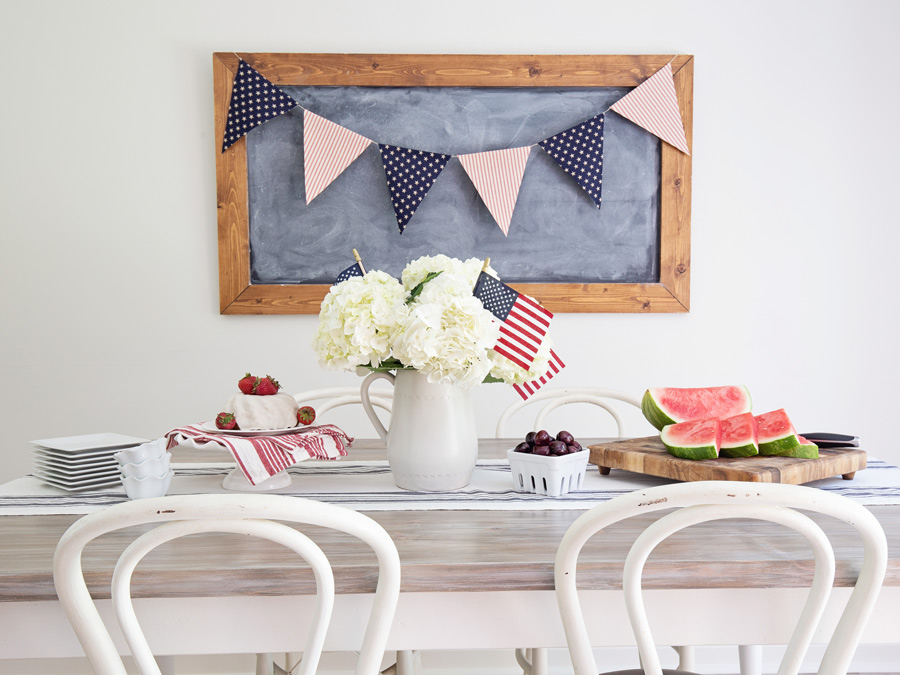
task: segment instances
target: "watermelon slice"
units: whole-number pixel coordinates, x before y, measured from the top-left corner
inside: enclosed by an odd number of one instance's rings
[[[708,419],[683,422],[665,426],[660,433],[660,437],[669,454],[681,458],[693,460],[716,459],[719,453],[720,433],[720,422],[716,419]]]
[[[800,441],[788,416],[783,408],[754,417],[757,423],[759,450],[760,455],[778,455],[793,456],[786,454],[801,445]]]
[[[749,392],[745,386],[721,386],[705,388],[653,388],[646,391],[642,399],[642,411],[647,420],[656,428],[660,430],[667,425],[693,420],[720,419],[751,412],[751,400]]]
[[[816,459],[819,457],[818,446],[814,443],[801,436],[798,435],[798,440],[800,441],[800,445],[786,450],[779,454],[779,456],[783,456],[808,459]]]
[[[721,431],[720,456],[736,458],[758,455],[759,451],[756,420],[752,414],[748,412],[721,420]]]

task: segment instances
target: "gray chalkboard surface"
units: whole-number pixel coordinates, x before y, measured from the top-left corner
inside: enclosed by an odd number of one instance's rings
[[[351,248],[357,248],[367,269],[380,269],[398,277],[406,263],[420,256],[441,253],[462,259],[489,256],[502,279],[508,282],[654,282],[658,280],[659,200],[659,139],[611,111],[605,116],[602,208],[598,209],[588,194],[537,146],[532,149],[507,237],[496,224],[458,160],[450,161],[401,236],[392,208],[380,155],[375,143],[309,205],[305,203],[302,110],[296,110],[261,126],[248,135],[251,279],[253,283],[330,283],[352,260]],[[301,106],[377,142],[453,155],[531,145],[603,112],[630,90],[623,88],[542,89],[450,87],[284,87]]]
[[[691,141],[693,64],[692,56],[595,56],[415,55],[214,53],[213,58],[216,136],[221,141],[239,57],[296,99],[302,107],[375,141],[308,206],[304,195],[303,114],[301,107],[260,126],[216,156],[217,177],[220,311],[231,314],[316,313],[336,274],[353,262],[352,249],[358,250],[366,267],[398,275],[406,263],[421,256],[441,253],[459,258],[489,258],[503,280],[556,312],[683,312],[689,308],[691,158],[613,112],[605,114],[602,209],[536,144],[600,113],[669,62],[687,134]],[[508,236],[497,226],[456,157],[462,154],[532,145]],[[377,142],[454,155],[401,235],[392,207]]]

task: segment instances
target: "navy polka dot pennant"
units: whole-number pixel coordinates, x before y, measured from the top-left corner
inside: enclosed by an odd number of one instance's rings
[[[604,115],[600,114],[593,118],[538,143],[565,172],[569,174],[588,194],[600,209],[601,203]]]
[[[240,59],[238,72],[235,77],[222,148],[223,152],[247,133],[261,124],[287,112],[299,104],[278,87],[274,85],[244,61]]]
[[[426,195],[433,185],[451,157],[448,155],[390,145],[379,144],[382,159],[393,206],[401,234]]]

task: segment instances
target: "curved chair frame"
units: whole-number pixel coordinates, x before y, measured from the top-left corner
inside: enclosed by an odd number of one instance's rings
[[[141,673],[159,675],[160,671],[138,623],[130,597],[130,580],[135,567],[144,556],[162,543],[196,532],[234,532],[263,538],[286,546],[305,559],[313,569],[317,585],[316,617],[307,636],[300,673],[306,675],[316,673],[334,601],[334,583],[330,565],[318,546],[303,534],[280,521],[320,526],[345,532],[365,542],[376,554],[379,572],[375,595],[356,670],[357,675],[376,675],[379,670],[399,596],[400,580],[400,561],[395,545],[385,530],[368,516],[338,506],[280,495],[258,494],[173,496],[129,501],[88,515],[75,522],[60,539],[54,558],[54,583],[63,608],[95,672],[101,675],[126,675],[125,667],[90,595],[82,573],[81,556],[86,545],[95,538],[112,531],[146,523],[154,523],[158,526],[135,539],[120,556],[113,573],[112,600],[117,618]]]
[[[571,403],[590,403],[603,409],[611,415],[616,423],[619,436],[625,436],[625,424],[617,410],[604,399],[612,399],[627,403],[640,409],[641,405],[640,399],[624,392],[609,389],[586,387],[572,387],[559,389],[546,389],[539,391],[528,399],[516,402],[507,407],[498,420],[495,434],[497,438],[509,437],[507,425],[511,417],[528,405],[543,401],[550,401],[541,408],[535,419],[534,431],[541,429],[546,416],[555,409]]]
[[[818,671],[819,675],[838,675],[846,672],[882,584],[887,564],[887,542],[880,524],[866,508],[846,498],[813,488],[786,484],[765,484],[724,481],[701,481],[660,486],[624,495],[592,508],[572,524],[560,544],[555,563],[556,594],[568,645],[576,675],[594,675],[598,672],[577,594],[576,566],[578,557],[585,543],[600,530],[629,517],[665,509],[680,508],[654,522],[636,539],[625,561],[623,583],[627,611],[634,631],[644,672],[648,675],[662,675],[641,597],[640,581],[644,563],[655,546],[670,534],[696,523],[723,518],[749,518],[772,521],[796,530],[806,538],[814,552],[816,567],[810,592],[779,669],[779,675],[796,675],[818,624],[833,583],[834,559],[829,541],[813,521],[791,509],[800,509],[831,516],[854,527],[862,538],[864,558],[859,577],[826,650]]]
[[[293,395],[299,405],[318,400],[328,399],[325,402],[316,406],[317,415],[321,415],[334,408],[346,405],[361,404],[360,388],[346,387],[335,387],[301,392]],[[385,391],[371,391],[370,396],[372,405],[379,407],[390,413],[392,410],[393,390]]]

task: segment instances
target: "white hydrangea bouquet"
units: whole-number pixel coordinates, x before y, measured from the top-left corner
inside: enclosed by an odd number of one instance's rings
[[[552,343],[549,334],[545,337],[529,370],[524,369],[492,349],[499,336],[499,324],[472,291],[484,265],[477,257],[463,261],[443,255],[422,257],[408,264],[399,281],[382,271],[369,271],[362,276],[352,277],[333,286],[323,301],[313,344],[322,366],[329,369],[381,371],[414,370],[427,376],[429,383],[453,384],[468,388],[484,382],[504,382],[512,385],[530,382],[547,373]],[[496,273],[488,266],[485,271],[495,277]]]

